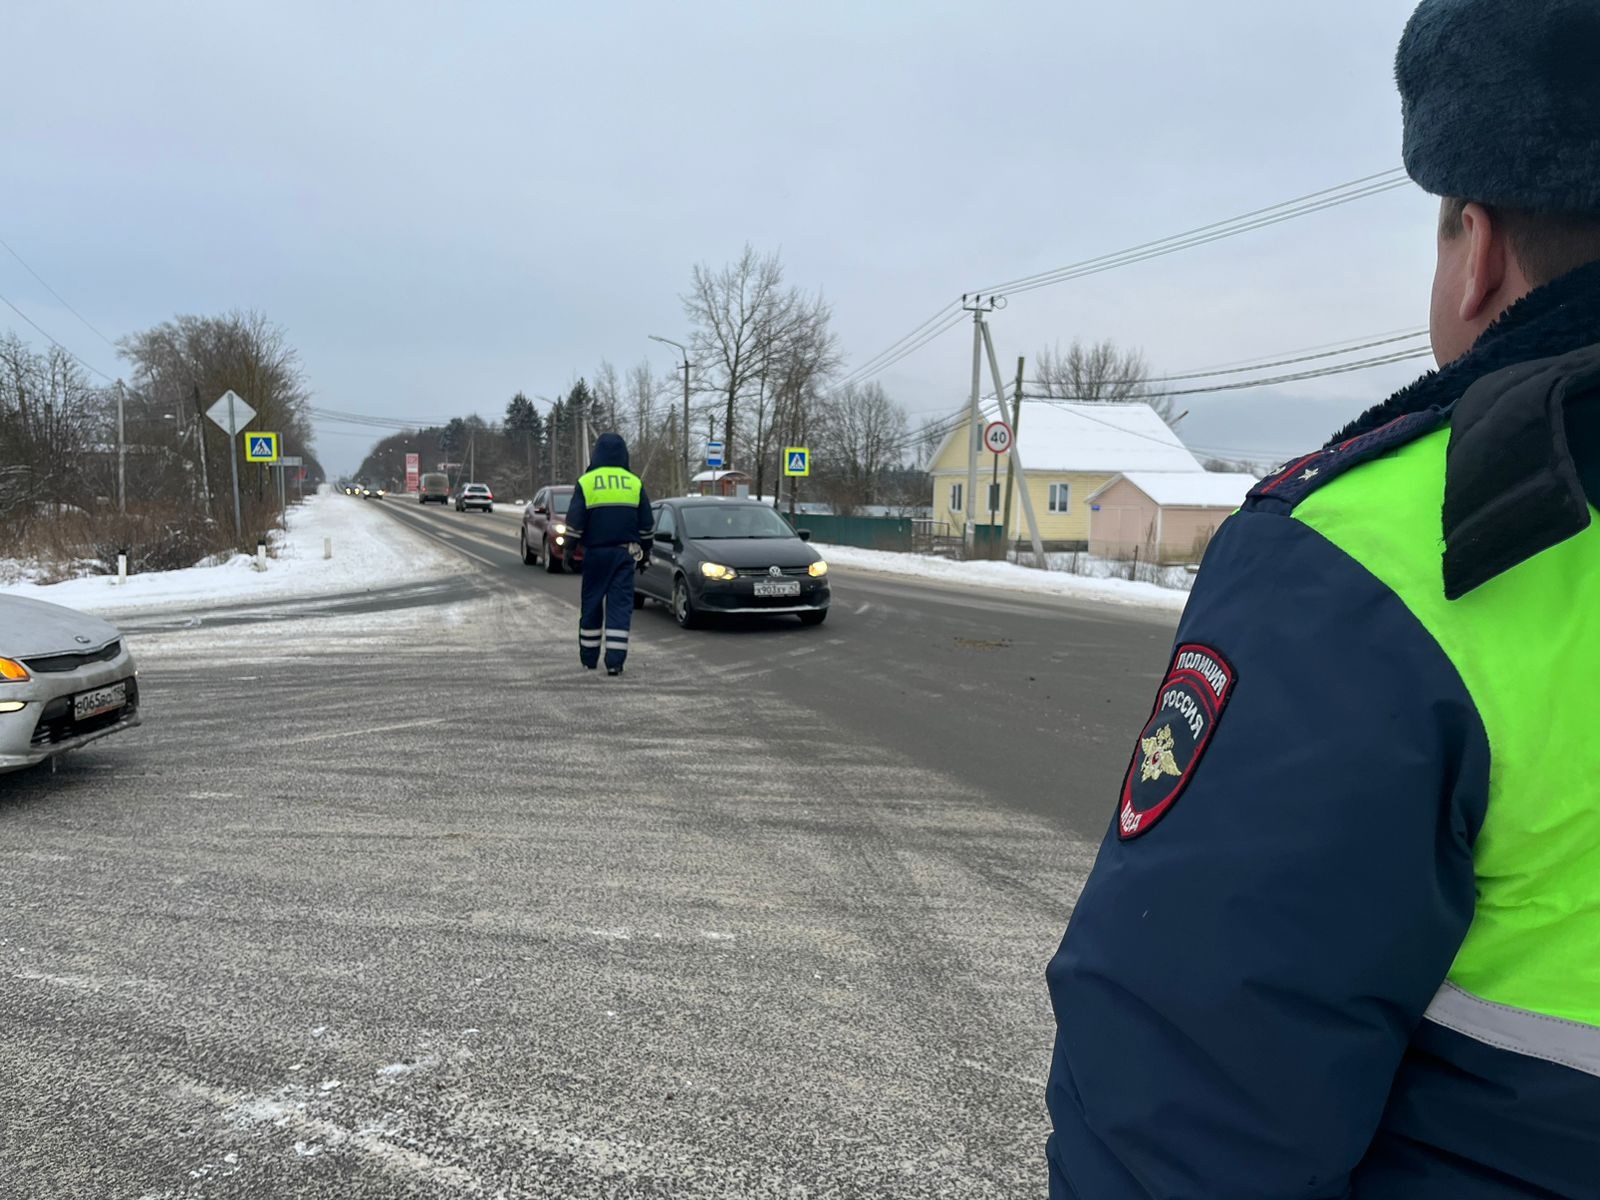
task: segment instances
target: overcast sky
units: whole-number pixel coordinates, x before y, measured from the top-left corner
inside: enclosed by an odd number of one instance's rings
[[[83,3],[7,0],[0,117],[0,236],[110,339],[181,314],[255,307],[288,330],[321,406],[428,420],[473,411],[495,418],[515,390],[553,396],[601,361],[673,363],[647,334],[685,337],[680,296],[694,262],[723,263],[747,242],[781,253],[791,282],[827,295],[850,362],[869,359],[963,291],[1124,248],[1399,165],[1400,129],[1391,58],[1412,0],[1293,4],[1278,0],[1075,2],[542,3]],[[1228,241],[1018,297],[993,322],[1002,363],[1060,340],[1109,337],[1143,349],[1157,370],[1176,372],[1424,326],[1436,203],[1410,188]],[[1183,434],[1198,446],[1287,457],[1430,364],[1419,362],[1266,391],[1187,400]],[[880,377],[914,414],[950,411],[968,388],[970,335],[958,329]],[[89,363],[115,376],[127,366],[3,251],[0,293]],[[331,471],[354,469],[373,434],[321,423],[317,446]],[[43,341],[1,305],[0,326]]]

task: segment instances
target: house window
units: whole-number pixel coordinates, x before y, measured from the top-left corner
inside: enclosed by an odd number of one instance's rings
[[[1070,484],[1049,484],[1048,505],[1048,511],[1052,514],[1065,514],[1070,512]]]
[[[950,510],[955,513],[964,512],[964,500],[963,484],[958,483],[951,486],[950,495]]]

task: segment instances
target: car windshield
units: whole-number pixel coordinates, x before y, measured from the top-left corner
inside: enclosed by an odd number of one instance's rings
[[[551,510],[558,515],[565,515],[568,511],[573,493],[567,492],[556,493],[551,496]]]
[[[787,522],[772,509],[756,504],[703,504],[685,508],[681,512],[683,536],[690,540],[749,538],[793,539],[796,535]]]

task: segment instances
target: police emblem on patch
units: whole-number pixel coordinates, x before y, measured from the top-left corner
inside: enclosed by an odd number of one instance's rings
[[[1139,738],[1122,787],[1118,820],[1118,837],[1126,842],[1147,833],[1171,810],[1192,777],[1237,683],[1233,667],[1221,653],[1205,645],[1187,644],[1179,647],[1159,690],[1155,708]]]

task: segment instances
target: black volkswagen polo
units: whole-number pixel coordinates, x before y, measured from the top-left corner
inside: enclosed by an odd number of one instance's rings
[[[827,562],[805,542],[809,533],[796,531],[771,507],[755,500],[711,497],[689,497],[667,500],[655,506],[655,528],[651,565],[637,579],[637,596],[656,599],[668,605],[679,624],[689,629],[711,614],[762,615],[793,614],[807,626],[824,622],[830,601]]]

